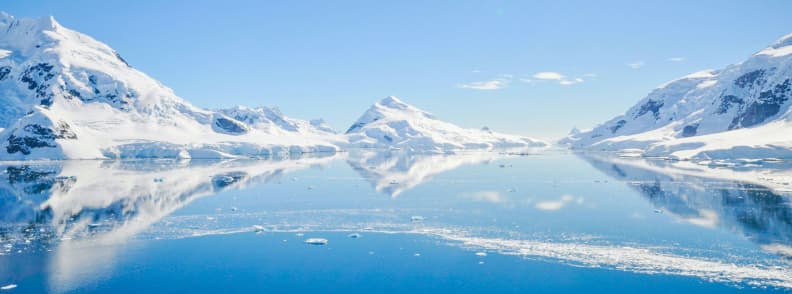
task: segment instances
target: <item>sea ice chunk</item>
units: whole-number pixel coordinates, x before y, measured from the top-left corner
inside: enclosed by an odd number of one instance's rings
[[[326,245],[328,242],[328,240],[323,238],[309,238],[305,240],[304,243],[314,245]]]

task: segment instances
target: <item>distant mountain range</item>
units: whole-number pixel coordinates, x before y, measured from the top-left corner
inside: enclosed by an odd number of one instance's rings
[[[792,33],[750,56],[746,61],[718,70],[701,71],[664,84],[653,91],[626,112],[590,130],[583,131],[575,130],[561,142],[577,149],[631,152],[645,156],[657,156],[681,159],[787,158],[792,158],[792,109]]]
[[[345,134],[338,134],[321,120],[306,121],[287,117],[275,108],[239,106],[227,109],[202,109],[175,95],[173,91],[132,66],[110,47],[84,34],[65,28],[51,17],[36,19],[17,19],[3,12],[0,16],[0,154],[0,160],[166,157],[187,158],[265,157],[312,152],[332,152],[351,147],[403,148],[414,150],[438,152],[460,149],[480,149],[546,146],[542,141],[483,130],[466,129],[438,120],[427,113],[390,96],[377,103]]]

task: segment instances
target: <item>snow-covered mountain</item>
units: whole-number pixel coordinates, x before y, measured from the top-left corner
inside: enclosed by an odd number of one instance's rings
[[[401,101],[397,97],[389,96],[376,103],[363,114],[346,132],[351,146],[367,148],[397,148],[410,150],[431,151],[443,151],[469,149],[543,147],[548,145],[544,142],[530,138],[493,132],[489,128],[475,129],[466,129],[450,123],[439,120],[431,114]]]
[[[216,111],[201,109],[180,98],[170,89],[129,65],[116,51],[86,35],[63,27],[51,17],[36,19],[17,19],[2,12],[0,16],[0,117],[0,159],[37,159],[148,157],[231,157],[236,155],[267,156],[278,154],[337,150],[336,141],[344,139],[333,134],[325,125],[286,118],[276,110],[261,108],[238,108]]]
[[[200,108],[179,97],[170,89],[133,67],[110,47],[88,36],[64,27],[51,17],[36,19],[18,19],[0,12],[0,160],[126,158],[149,157],[208,158],[248,156],[264,157],[311,152],[334,152],[343,147],[405,147],[424,151],[541,146],[545,143],[527,138],[495,133],[489,130],[470,130],[437,120],[427,113],[389,97],[376,104],[345,134],[338,134],[321,119],[306,121],[286,117],[276,108],[239,106],[226,109],[209,110]]]
[[[571,134],[561,141],[577,149],[620,150],[630,149],[648,156],[665,156],[684,159],[727,158],[760,158],[773,157],[792,158],[792,126],[791,122],[792,88],[792,33],[751,56],[746,61],[718,70],[701,71],[661,85],[624,114],[616,117],[590,130]]]

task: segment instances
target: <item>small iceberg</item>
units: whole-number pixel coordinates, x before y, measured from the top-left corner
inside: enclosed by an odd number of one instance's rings
[[[323,238],[309,238],[305,240],[304,243],[314,245],[326,245],[328,242],[328,240]]]
[[[476,252],[475,255],[481,257],[486,257],[487,255],[487,253],[485,252]]]
[[[359,238],[362,236],[358,233],[352,233],[348,235],[347,236],[347,237],[355,239],[358,238]]]
[[[426,219],[422,216],[413,216],[409,219],[413,222],[421,222],[425,220]]]
[[[260,225],[254,225],[252,226],[255,233],[256,231],[257,233],[262,232],[264,231],[264,227]]]

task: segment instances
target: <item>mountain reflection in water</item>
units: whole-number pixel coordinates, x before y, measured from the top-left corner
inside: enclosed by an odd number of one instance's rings
[[[0,166],[4,172],[0,187],[0,243],[5,256],[49,251],[46,258],[34,254],[29,261],[47,268],[49,284],[53,291],[66,291],[109,274],[117,257],[134,240],[186,238],[215,234],[249,232],[254,225],[272,232],[337,231],[416,234],[438,238],[465,248],[496,251],[506,255],[555,260],[565,264],[616,269],[635,272],[695,276],[708,280],[792,288],[792,273],[788,269],[792,252],[792,208],[785,179],[792,179],[792,170],[779,163],[725,166],[611,157],[601,154],[565,154],[518,156],[495,152],[447,154],[423,154],[395,151],[356,150],[348,153],[287,159],[257,160],[191,160],[81,161],[10,163]],[[661,244],[642,244],[645,240],[631,240],[629,235],[611,239],[606,230],[599,236],[565,231],[536,233],[535,229],[506,226],[510,218],[540,213],[533,208],[510,205],[508,215],[480,203],[481,197],[459,197],[460,194],[404,196],[421,185],[436,191],[445,191],[432,184],[433,179],[464,169],[482,171],[484,175],[496,169],[521,182],[531,183],[530,171],[537,160],[552,162],[560,159],[561,164],[591,165],[600,172],[630,187],[661,214],[707,230],[724,230],[743,237],[756,244],[757,249],[777,257],[770,260],[750,253],[738,259],[742,264],[715,256],[695,256],[696,248],[674,248],[660,250]],[[331,173],[351,172],[352,182],[337,182],[337,191],[314,191],[331,206],[322,209],[302,202],[286,207],[253,208],[225,213],[220,217],[203,214],[171,215],[198,199],[224,192],[237,193],[259,184],[279,184],[291,173],[302,173],[316,169],[312,177],[331,178]],[[497,226],[473,225],[474,221],[461,223],[442,220],[443,212],[471,221],[482,218],[481,210],[489,209],[502,220]],[[392,197],[385,199],[346,198],[340,191],[347,191],[367,181],[374,191]],[[297,188],[305,192],[306,185],[287,181],[272,196],[279,200]],[[504,197],[526,197],[510,188],[508,192],[492,192],[486,199],[492,204],[501,203]],[[568,223],[571,229],[579,219],[561,220],[556,214],[541,214],[535,219]],[[472,195],[483,188],[469,184],[461,186],[464,195]],[[409,221],[417,213],[435,214],[424,221]],[[27,274],[17,268],[15,275],[36,275],[35,269]],[[588,178],[589,174],[574,174],[569,178]],[[521,189],[529,195],[535,193],[529,186]],[[512,163],[526,168],[509,170]],[[574,187],[578,182],[560,183]],[[337,167],[325,172],[328,165]],[[406,202],[413,206],[401,207]]]

